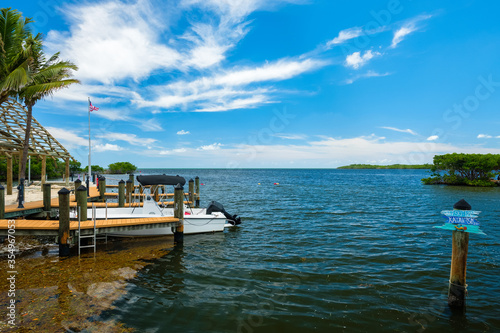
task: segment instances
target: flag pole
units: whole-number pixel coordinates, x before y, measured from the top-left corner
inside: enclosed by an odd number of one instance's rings
[[[88,169],[87,188],[87,192],[89,195],[89,188],[91,176],[91,141],[90,122],[90,106],[91,104],[90,97],[88,97],[89,105],[88,112],[88,116],[89,134],[89,145],[88,164]]]

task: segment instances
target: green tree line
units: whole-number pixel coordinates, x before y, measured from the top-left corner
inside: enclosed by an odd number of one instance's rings
[[[137,167],[129,162],[117,162],[109,165],[107,169],[98,165],[92,165],[92,172],[94,173],[123,174],[136,171]],[[58,160],[47,159],[46,164],[46,173],[48,179],[61,178],[64,174],[66,165],[64,161]],[[41,180],[42,161],[41,158],[32,157],[30,162],[31,180]],[[70,161],[70,173],[72,174],[87,173],[87,166],[82,168],[81,163],[77,161],[76,162]],[[6,182],[7,168],[7,161],[6,157],[0,157],[0,181]],[[13,159],[12,167],[13,171],[13,179],[18,181],[19,167],[19,162],[17,159]]]
[[[451,154],[439,155],[434,156],[431,171],[431,177],[423,178],[422,181],[425,184],[469,185],[470,186],[494,186],[497,184],[490,180],[498,175],[498,170],[500,170],[500,154],[472,154],[455,153]]]

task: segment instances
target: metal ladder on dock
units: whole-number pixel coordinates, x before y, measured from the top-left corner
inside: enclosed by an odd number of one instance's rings
[[[95,206],[93,203],[92,208],[92,219],[94,224],[93,233],[90,235],[81,236],[81,216],[80,211],[81,207],[78,207],[78,254],[80,257],[81,249],[84,248],[91,248],[91,246],[94,250],[94,255],[96,252],[96,219]],[[81,239],[83,238],[92,238],[93,240],[92,245],[86,245],[82,246],[81,243]]]

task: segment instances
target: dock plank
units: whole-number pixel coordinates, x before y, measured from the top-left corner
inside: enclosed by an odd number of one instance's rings
[[[96,220],[96,228],[123,227],[135,226],[151,224],[168,223],[174,223],[179,221],[179,219],[172,217],[163,217],[144,218],[134,219],[120,219]],[[55,220],[28,220],[20,219],[15,221],[15,230],[58,230],[59,226],[59,221]],[[89,220],[81,222],[81,229],[91,229],[95,226],[92,220]],[[8,229],[8,220],[0,220],[0,230]],[[78,221],[70,221],[70,230],[78,230]]]

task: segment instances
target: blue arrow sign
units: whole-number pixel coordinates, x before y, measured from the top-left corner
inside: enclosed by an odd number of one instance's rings
[[[446,221],[445,225],[439,226],[435,226],[435,228],[439,228],[447,230],[458,231],[472,233],[485,234],[479,229],[480,224],[478,220],[477,221],[478,216],[481,212],[480,211],[452,210],[442,210],[441,214],[445,215]]]
[[[466,217],[478,217],[478,216],[481,212],[482,211],[477,211],[455,210],[444,210],[440,213],[446,216]]]
[[[485,234],[482,230],[480,230],[479,226],[472,225],[464,227],[459,226],[449,223],[445,223],[444,225],[440,226],[434,226],[434,228],[438,228],[453,231],[461,231],[470,233]]]

